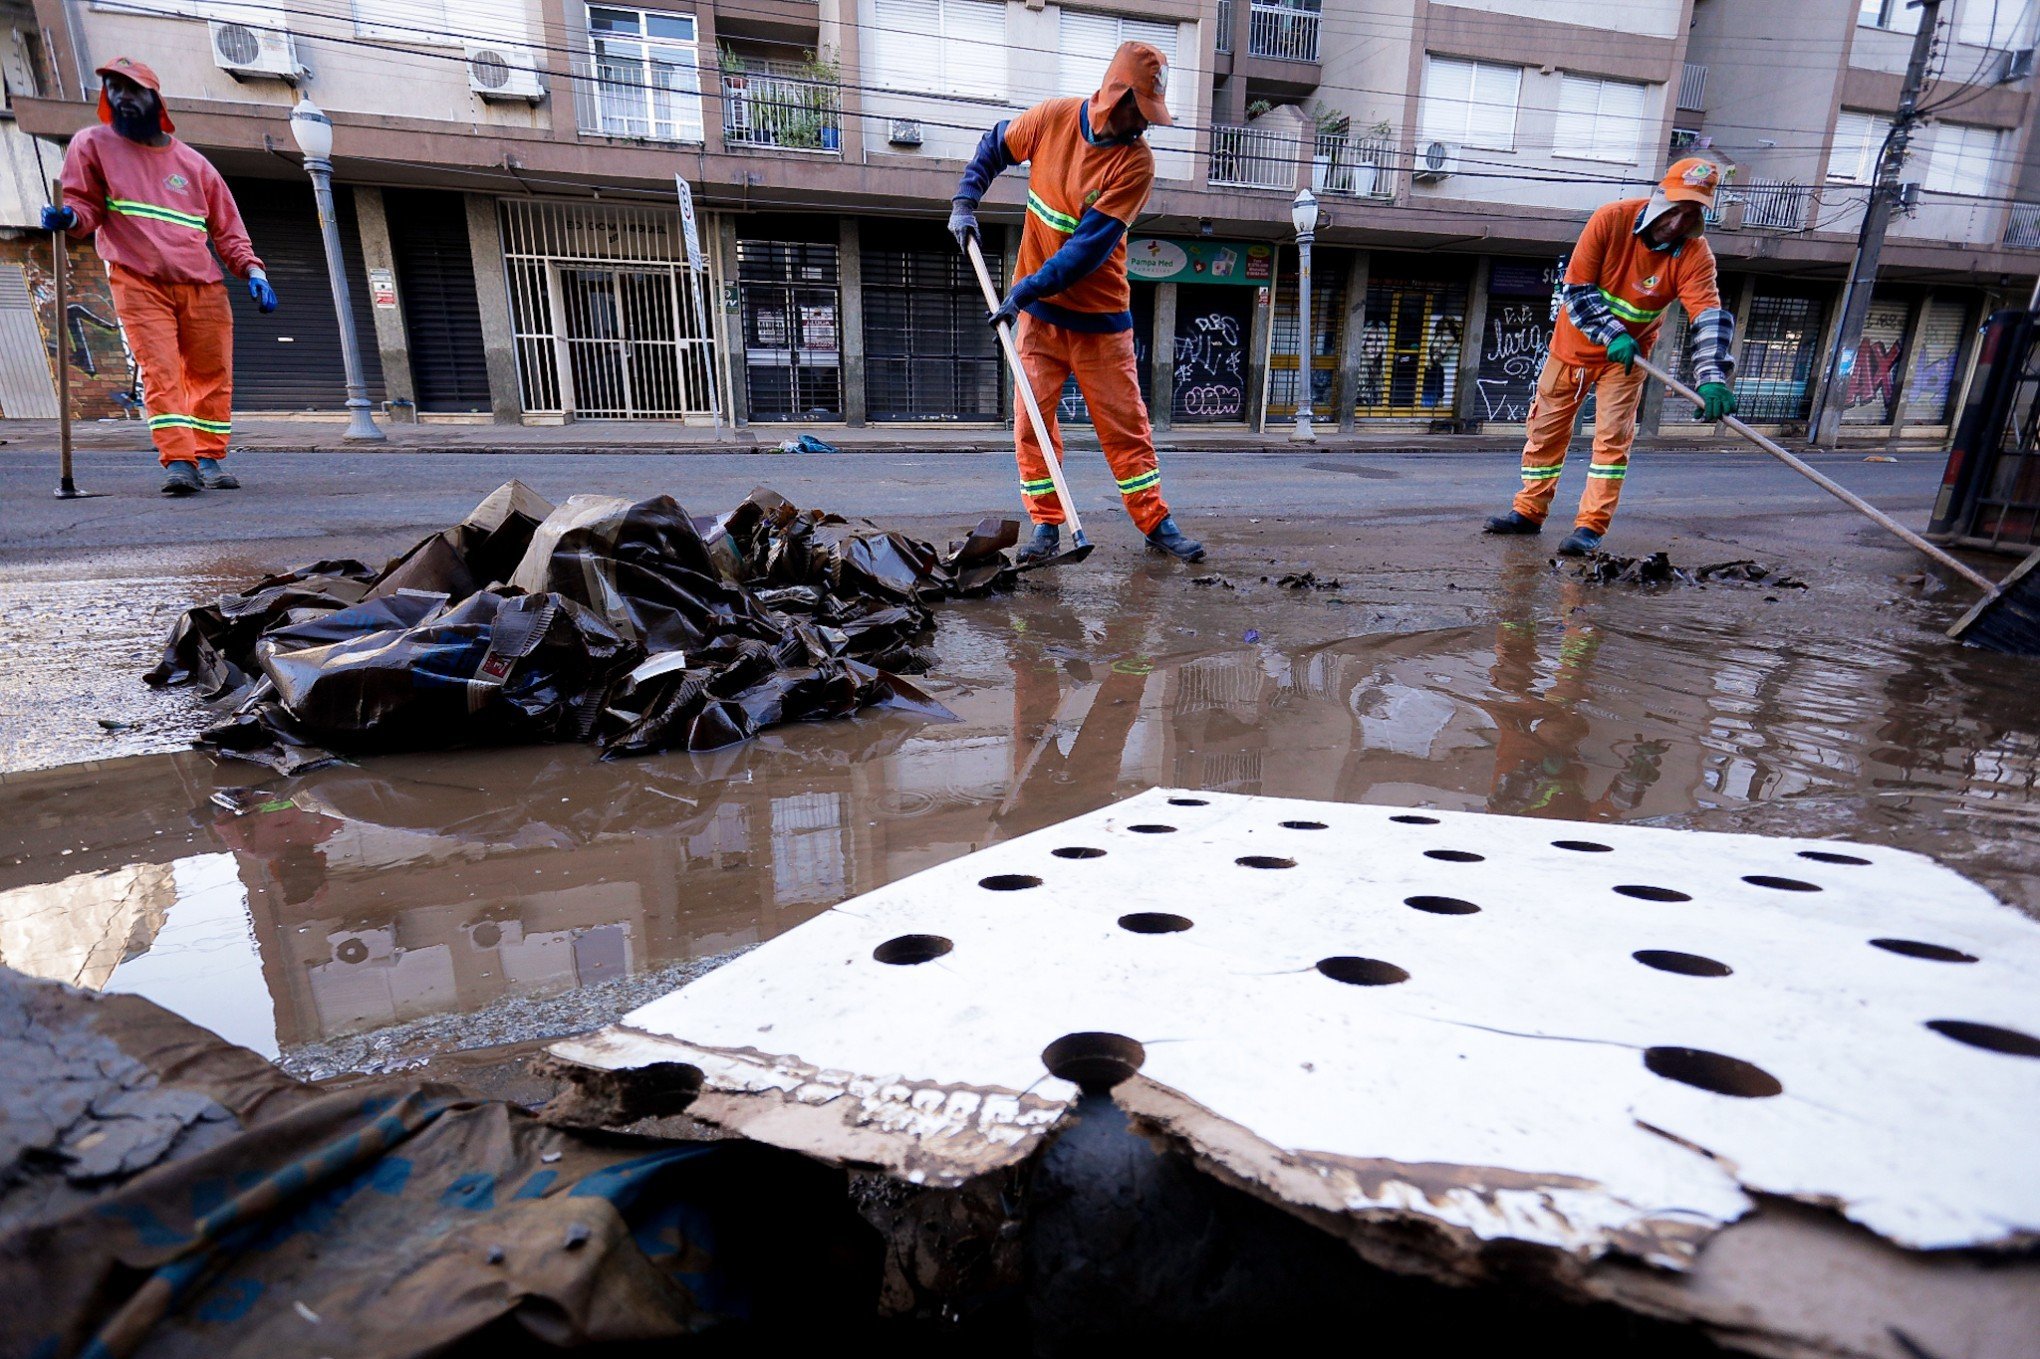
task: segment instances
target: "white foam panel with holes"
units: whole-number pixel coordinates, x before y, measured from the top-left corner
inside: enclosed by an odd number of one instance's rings
[[[760,1053],[789,1075],[777,1091],[900,1088],[927,1119],[889,1119],[883,1137],[956,1136],[956,1104],[999,1089],[1048,1099],[1037,1119],[1051,1122],[1074,1092],[1043,1069],[1044,1048],[1077,1031],[1127,1035],[1144,1046],[1143,1077],[1336,1190],[1337,1208],[1423,1213],[1484,1238],[1515,1238],[1591,1254],[1616,1245],[1676,1267],[1707,1231],[1748,1211],[1748,1190],[1826,1202],[1891,1240],[1921,1249],[2001,1242],[2040,1230],[2040,927],[1926,857],[1876,846],[1156,790],[857,897],[625,1019],[602,1043],[563,1044],[562,1055],[612,1068],[687,1053],[721,1089],[760,1094]],[[764,1118],[744,1131],[824,1154],[796,1124]],[[1120,921],[1141,913],[1179,917],[1173,929],[1140,933]],[[878,960],[925,955],[903,936],[935,936],[948,950],[919,963]]]

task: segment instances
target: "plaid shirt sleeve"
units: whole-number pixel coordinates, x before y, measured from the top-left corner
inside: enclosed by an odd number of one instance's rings
[[[1729,383],[1736,364],[1731,354],[1735,329],[1733,316],[1726,310],[1717,306],[1702,311],[1693,318],[1689,330],[1689,341],[1695,387],[1712,382]]]
[[[1568,316],[1584,336],[1604,346],[1626,331],[1607,304],[1597,283],[1566,284],[1563,292],[1564,304]]]

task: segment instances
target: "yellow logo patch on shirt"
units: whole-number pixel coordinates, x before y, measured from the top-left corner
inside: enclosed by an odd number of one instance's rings
[[[189,180],[183,175],[176,173],[171,173],[163,182],[165,187],[173,192],[181,192],[189,187]]]

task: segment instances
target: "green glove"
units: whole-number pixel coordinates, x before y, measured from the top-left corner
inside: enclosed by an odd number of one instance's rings
[[[1638,354],[1639,346],[1633,337],[1624,333],[1607,344],[1606,351],[1609,360],[1621,364],[1626,371],[1633,371],[1634,362]]]
[[[1718,421],[1737,411],[1737,401],[1732,389],[1726,384],[1718,382],[1703,383],[1697,390],[1702,402],[1695,413],[1708,422]]]

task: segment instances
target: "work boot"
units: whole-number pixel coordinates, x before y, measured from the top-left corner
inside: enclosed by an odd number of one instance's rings
[[[1036,524],[1032,538],[1017,552],[1017,564],[1021,566],[1035,565],[1055,555],[1059,547],[1059,527],[1054,524]]]
[[[160,487],[162,495],[180,497],[200,492],[204,488],[197,467],[193,462],[180,460],[169,463],[165,469],[165,478]]]
[[[219,458],[201,458],[198,465],[200,482],[204,489],[211,490],[240,489],[241,484],[235,476],[223,468]]]
[[[1556,550],[1558,555],[1570,557],[1586,556],[1598,550],[1602,540],[1602,534],[1582,526],[1575,527],[1559,545]]]
[[[1541,522],[1529,519],[1512,509],[1507,513],[1490,518],[1486,521],[1483,532],[1488,534],[1505,535],[1534,535],[1541,532]]]
[[[1145,536],[1150,549],[1167,553],[1185,562],[1198,562],[1206,555],[1202,544],[1186,536],[1175,523],[1172,516],[1166,516]]]

